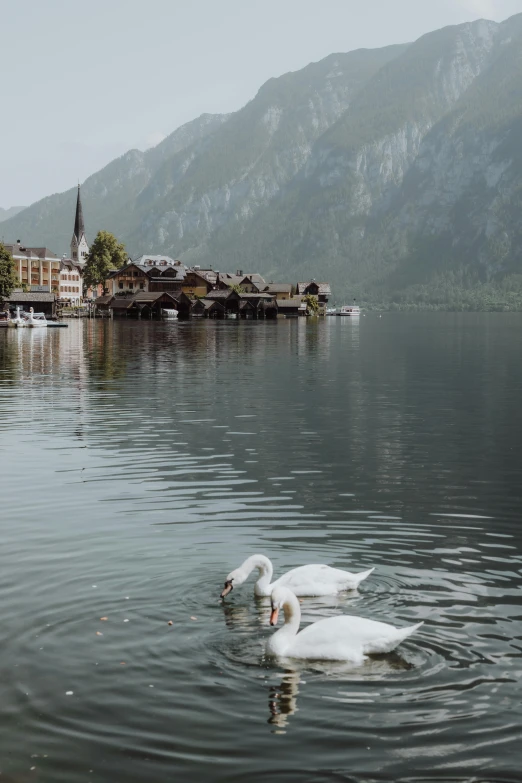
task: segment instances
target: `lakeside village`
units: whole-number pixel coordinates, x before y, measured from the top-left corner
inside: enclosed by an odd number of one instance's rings
[[[143,255],[135,260],[129,258],[123,266],[108,273],[104,282],[88,288],[83,278],[85,266],[88,261],[90,249],[86,239],[80,190],[78,185],[75,219],[69,258],[56,256],[47,247],[25,247],[20,240],[3,246],[12,255],[19,284],[4,301],[3,322],[23,326],[28,316],[33,326],[33,314],[38,313],[41,324],[68,316],[82,315],[111,317],[168,318],[262,319],[332,315],[337,312],[328,306],[331,290],[329,283],[310,280],[295,284],[267,282],[261,275],[238,270],[232,273],[196,266],[190,267],[165,255]],[[358,311],[354,306],[340,310]],[[352,315],[356,312],[339,312]]]

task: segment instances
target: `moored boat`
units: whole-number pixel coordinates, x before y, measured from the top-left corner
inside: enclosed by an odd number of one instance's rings
[[[21,309],[18,305],[16,308],[16,313],[15,317],[8,319],[8,326],[14,328],[26,327],[26,319],[22,315]]]
[[[162,308],[161,311],[161,317],[167,319],[177,319],[178,317],[178,310],[177,310],[173,308]]]
[[[340,309],[338,316],[360,317],[360,310],[359,306],[355,305],[343,305]]]
[[[38,328],[47,327],[47,321],[44,312],[35,313],[32,307],[31,307],[28,313],[22,314],[22,317],[25,321],[25,326],[32,328]]]

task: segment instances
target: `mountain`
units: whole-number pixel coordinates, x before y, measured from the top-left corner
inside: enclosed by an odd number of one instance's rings
[[[255,221],[249,232],[250,245],[243,248],[248,255],[255,250],[271,273],[281,254],[292,273],[306,277],[317,273],[317,258],[326,258],[331,278],[345,291],[364,299],[475,306],[482,293],[487,300],[509,301],[509,292],[517,291],[517,305],[522,304],[522,238],[517,217],[520,213],[522,178],[518,141],[522,118],[522,14],[500,25],[483,21],[442,30],[422,38],[380,72],[348,111],[317,143],[306,172],[288,194]]]
[[[205,115],[178,128],[157,146],[144,152],[132,150],[110,163],[97,173],[88,178],[82,186],[82,201],[88,239],[92,241],[98,230],[107,229],[125,240],[133,226],[136,200],[158,172],[166,163],[186,149],[192,150],[193,154],[200,153],[204,148],[208,137],[228,119],[227,115]],[[32,205],[5,223],[2,232],[9,242],[11,237],[20,238],[26,245],[47,246],[60,255],[69,251],[74,222],[77,186],[63,193],[51,195]]]
[[[101,228],[111,230],[125,241],[132,255],[154,250],[175,254],[201,253],[213,231],[230,220],[246,221],[294,177],[309,157],[313,143],[345,111],[353,97],[384,64],[404,50],[402,45],[373,51],[366,50],[331,56],[300,71],[269,80],[244,108],[232,115],[205,115],[177,130],[158,146],[144,153],[133,149],[86,180],[82,188],[82,200],[88,236]],[[5,230],[22,238],[26,244],[39,242],[62,251],[68,248],[72,231],[76,188],[54,195],[34,204],[7,225]]]
[[[26,208],[22,206],[15,206],[5,209],[0,207],[0,223],[16,215],[20,212]]]
[[[152,250],[223,269],[240,267],[258,270],[271,279],[329,278],[339,299],[351,295],[370,302],[463,307],[522,306],[522,151],[518,142],[522,129],[522,13],[499,24],[483,20],[434,31],[411,44],[332,55],[297,72],[269,80],[243,109],[229,116],[205,116],[184,126],[147,153],[132,151],[87,180],[81,189],[88,232],[107,227],[124,240],[132,255]],[[31,243],[68,246],[74,207],[74,190],[42,200],[4,223],[3,231]]]

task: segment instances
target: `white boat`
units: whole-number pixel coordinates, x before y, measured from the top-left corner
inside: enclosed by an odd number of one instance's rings
[[[27,326],[26,319],[22,315],[21,311],[19,306],[17,306],[16,311],[16,315],[14,318],[10,318],[8,322],[8,326],[18,328]]]
[[[331,307],[326,309],[326,315],[329,316],[336,316],[337,314],[337,310],[335,307]]]
[[[338,316],[360,317],[360,310],[359,306],[353,305],[343,305],[340,309]]]
[[[23,313],[22,317],[25,321],[25,326],[31,328],[36,328],[47,327],[47,321],[44,312],[38,313],[34,312],[33,308],[31,307],[28,313]]]
[[[162,308],[161,311],[161,316],[162,318],[171,319],[177,319],[178,317],[178,310],[171,308]]]

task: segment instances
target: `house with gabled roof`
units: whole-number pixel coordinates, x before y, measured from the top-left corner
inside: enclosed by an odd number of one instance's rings
[[[261,293],[266,286],[266,281],[262,277],[262,276],[256,273],[252,273],[244,276],[239,284],[243,288],[245,292],[250,293]]]
[[[161,317],[161,309],[173,309],[177,310],[181,318],[191,316],[192,300],[181,291],[177,292],[162,292],[138,291],[134,295],[126,296],[105,295],[96,299],[96,306],[101,311],[112,311],[113,316],[136,317]]]
[[[9,297],[5,297],[4,300],[8,305],[9,309],[13,310],[20,306],[21,310],[29,311],[31,306],[35,312],[42,312],[49,317],[54,317],[56,313],[56,303],[57,297],[55,293],[49,292],[38,292],[34,291],[24,292],[19,289],[15,289]]]
[[[229,289],[233,286],[239,286],[243,280],[243,276],[230,274],[230,273],[216,271],[217,276],[216,281],[216,288],[220,290],[225,290]]]
[[[198,268],[186,268],[185,275],[182,284],[182,289],[185,294],[192,298],[203,297],[214,288],[216,278],[216,274],[207,274],[213,270],[205,270],[203,271]]]
[[[133,293],[137,290],[148,290],[149,279],[147,274],[143,268],[134,262],[130,262],[123,267],[113,271],[106,277],[105,287],[110,294],[114,295],[123,291],[128,291]]]
[[[233,316],[243,318],[254,319],[269,317],[275,317],[276,313],[274,298],[270,294],[253,292],[244,292],[240,293],[233,289],[222,288],[210,291],[204,299],[200,300],[201,304],[196,307],[196,314],[205,316],[218,317]],[[210,303],[219,303],[220,307],[210,307]]]
[[[278,317],[283,317],[287,318],[305,316],[307,315],[307,306],[306,302],[302,296],[296,296],[286,299],[277,299],[276,301],[277,313]]]
[[[268,293],[280,300],[290,299],[292,295],[292,288],[291,284],[283,283],[269,283],[263,290],[264,293]]]
[[[124,291],[134,292],[139,291],[148,291],[157,292],[168,291],[172,292],[181,291],[187,267],[179,261],[175,261],[167,256],[141,256],[137,261],[131,261],[123,267],[110,273],[106,280],[106,287],[110,293],[114,294]]]
[[[309,294],[317,297],[319,303],[327,303],[331,295],[331,288],[329,283],[325,282],[317,282],[313,280],[306,282],[297,282],[296,295],[307,295]]]

